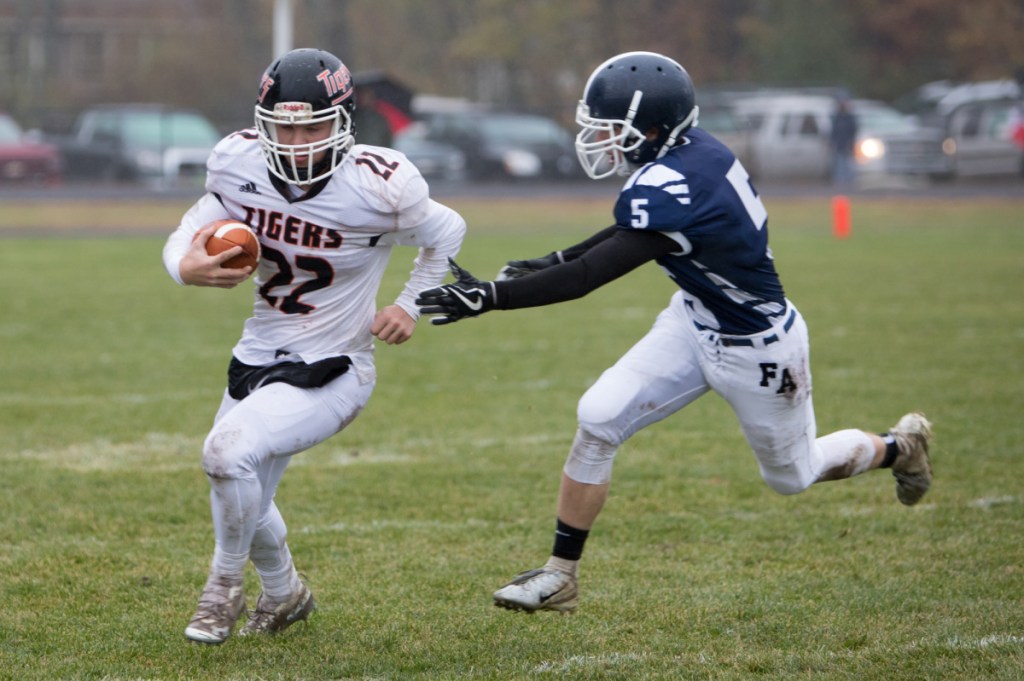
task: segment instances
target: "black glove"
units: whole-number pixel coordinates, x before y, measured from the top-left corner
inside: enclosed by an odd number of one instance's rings
[[[553,252],[547,255],[537,258],[525,260],[510,260],[499,272],[496,278],[497,281],[502,281],[519,278],[540,270],[565,262],[562,256],[561,252]]]
[[[415,302],[422,314],[438,314],[443,316],[433,318],[430,322],[434,325],[448,324],[464,318],[477,316],[494,308],[495,302],[495,288],[493,282],[481,282],[449,258],[449,265],[452,273],[456,280],[455,283],[441,286],[421,292]]]

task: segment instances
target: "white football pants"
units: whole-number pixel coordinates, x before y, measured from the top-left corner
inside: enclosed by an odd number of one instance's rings
[[[292,456],[327,439],[351,423],[366,405],[374,387],[374,382],[360,383],[355,371],[349,371],[321,388],[303,389],[282,383],[275,383],[262,387],[239,402],[225,392],[213,426],[204,443],[202,466],[211,484],[211,504],[216,543],[212,572],[223,575],[241,575],[247,560],[251,558],[262,576],[290,568],[291,561],[286,542],[286,527],[274,502],[275,491]]]
[[[612,460],[619,445],[641,429],[670,416],[711,390],[728,401],[758,462],[762,477],[773,490],[786,495],[801,492],[814,483],[822,472],[843,465],[853,475],[867,470],[875,453],[869,436],[858,430],[844,430],[816,440],[816,427],[811,392],[808,332],[803,318],[791,303],[774,328],[752,336],[724,337],[714,331],[698,328],[687,307],[682,292],[676,292],[647,335],[640,340],[583,395],[578,406],[579,432],[564,469],[570,479],[596,485],[610,481]]]

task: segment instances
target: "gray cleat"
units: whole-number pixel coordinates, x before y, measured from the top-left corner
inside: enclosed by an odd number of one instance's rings
[[[258,634],[272,634],[282,631],[297,622],[306,620],[316,607],[315,601],[311,592],[305,583],[301,583],[301,589],[295,593],[283,602],[273,602],[265,594],[261,594],[257,601],[256,609],[250,613],[247,623],[240,632],[238,636],[246,636]]]
[[[892,472],[897,481],[897,496],[900,502],[906,505],[915,505],[931,487],[932,471],[929,455],[929,443],[932,433],[930,422],[918,411],[903,416],[889,432],[896,440],[899,452],[892,466]]]
[[[207,583],[200,597],[198,608],[185,630],[186,637],[193,641],[206,644],[220,644],[229,637],[237,619],[245,609],[245,599],[242,582],[232,583],[219,579],[211,579]]]

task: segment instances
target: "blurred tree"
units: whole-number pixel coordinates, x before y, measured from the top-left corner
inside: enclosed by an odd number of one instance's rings
[[[953,56],[952,68],[960,79],[991,79],[1005,77],[1024,69],[1024,3],[1020,0],[986,0],[985,2],[969,3],[950,3],[955,11],[955,18],[950,26],[945,46]]]
[[[626,50],[653,50],[670,55],[686,66],[700,89],[722,84],[775,85],[846,85],[856,94],[890,100],[930,80],[1010,77],[1024,65],[1024,3],[1020,0],[857,0],[726,0],[694,2],[667,0],[368,0],[293,0],[295,46],[319,46],[337,53],[354,72],[383,69],[418,92],[461,97],[545,113],[569,123],[586,77],[604,59]],[[0,105],[30,120],[44,110],[70,115],[76,108],[100,101],[158,101],[199,107],[224,129],[249,124],[256,81],[272,57],[274,0],[180,0],[172,4],[155,0],[0,0]]]
[[[855,89],[858,84],[857,62],[860,50],[852,30],[857,3],[844,3],[831,0],[760,0],[753,3],[739,23],[745,49],[750,53],[750,63],[747,67],[750,81],[769,85],[840,86]]]
[[[857,4],[858,14],[855,33],[861,44],[858,60],[863,73],[862,89],[869,95],[885,99],[894,98],[928,81],[959,78],[952,67],[956,57],[949,51],[945,38],[957,19],[958,0],[864,0]],[[975,7],[985,3],[963,3],[967,7]]]

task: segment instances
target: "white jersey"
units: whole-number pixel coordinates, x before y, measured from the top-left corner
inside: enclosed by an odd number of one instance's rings
[[[402,153],[382,147],[356,145],[349,150],[336,172],[302,196],[294,196],[294,188],[270,176],[253,130],[244,130],[228,136],[215,147],[207,163],[206,194],[189,210],[164,247],[164,263],[170,275],[181,284],[179,264],[197,231],[215,219],[235,218],[251,226],[259,238],[263,254],[254,278],[256,288],[252,317],[245,322],[243,333],[232,354],[244,364],[265,365],[288,356],[310,362],[343,354],[351,356],[362,381],[373,380],[371,325],[376,311],[376,295],[394,244],[420,247],[410,278],[395,303],[417,320],[419,313],[414,301],[419,291],[439,285],[448,271],[447,259],[457,254],[466,230],[464,220],[454,211],[430,199],[427,184],[413,164]]]

